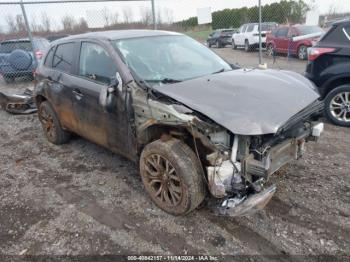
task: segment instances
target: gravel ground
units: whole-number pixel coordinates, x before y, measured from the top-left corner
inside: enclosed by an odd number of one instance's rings
[[[166,254],[257,255],[252,261],[290,260],[305,261],[312,258],[305,255],[335,255],[329,261],[349,261],[344,257],[349,256],[350,248],[350,133],[348,129],[326,124],[326,129],[319,143],[309,143],[307,152],[302,160],[293,162],[272,178],[272,182],[277,184],[277,192],[265,210],[249,217],[241,218],[215,217],[206,206],[184,217],[176,217],[166,214],[155,206],[145,193],[136,166],[127,160],[85,140],[77,137],[64,146],[54,146],[45,139],[36,115],[19,116],[0,111],[0,254],[13,255],[23,254],[30,255],[144,254]],[[216,50],[229,60],[245,65],[254,65],[257,53],[246,54],[242,51],[233,51],[229,48]],[[19,92],[31,84],[23,82],[7,85],[1,82],[0,92]],[[288,63],[299,72],[303,70],[305,63],[294,60]],[[285,62],[283,57],[278,59]]]

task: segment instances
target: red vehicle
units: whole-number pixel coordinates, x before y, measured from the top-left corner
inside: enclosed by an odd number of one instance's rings
[[[297,25],[291,26],[281,26],[273,30],[271,34],[267,35],[267,41],[266,39],[267,47],[267,55],[271,56],[277,53],[289,54],[298,56],[299,59],[303,60],[307,60],[307,48],[313,46],[324,32],[321,28],[317,26]]]

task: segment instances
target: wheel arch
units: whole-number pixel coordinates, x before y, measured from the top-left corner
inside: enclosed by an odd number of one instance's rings
[[[350,85],[350,75],[343,75],[333,78],[329,79],[320,89],[321,89],[321,97],[324,98],[333,90],[338,87],[342,85],[346,85],[346,84]]]
[[[140,155],[144,147],[148,144],[156,140],[160,139],[165,140],[169,139],[174,138],[178,139],[182,141],[191,148],[200,159],[203,166],[207,164],[206,156],[211,153],[215,151],[216,149],[209,139],[192,128],[184,125],[180,126],[176,126],[160,124],[155,124],[146,128],[140,132],[138,136],[139,140],[138,147],[138,154]]]

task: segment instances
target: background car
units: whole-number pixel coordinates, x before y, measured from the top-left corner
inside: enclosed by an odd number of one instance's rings
[[[350,20],[335,23],[330,29],[315,46],[309,49],[308,60],[305,76],[314,82],[318,87],[321,97],[325,102],[325,115],[330,121],[338,125],[350,127]]]
[[[33,38],[34,51],[32,45],[29,39],[19,39],[7,40],[0,43],[0,73],[6,82],[12,82],[17,77],[27,76],[31,78],[33,77],[33,72],[37,66],[37,62],[35,61],[34,56],[35,54],[37,61],[41,60],[44,52],[49,45],[49,41],[44,38]]]
[[[233,34],[233,33],[237,32],[237,29],[219,29],[221,30],[216,30],[212,33],[209,36],[207,40],[207,44],[209,47],[214,46],[218,48],[224,47],[227,45],[231,45],[231,38]]]
[[[257,23],[248,23],[250,24],[245,24],[240,27],[237,33],[232,35],[232,48],[235,49],[238,47],[242,47],[243,46],[245,51],[247,52],[259,46],[259,24]],[[266,34],[268,33],[276,27],[278,26],[278,24],[274,22],[264,22],[266,23],[262,23],[261,33],[262,39],[262,44],[264,48],[266,44]]]
[[[267,55],[271,56],[278,53],[297,55],[299,59],[303,60],[307,60],[307,48],[315,44],[320,37],[324,32],[320,27],[316,26],[298,25],[292,26],[281,26],[276,29],[272,31],[272,33],[267,35],[266,44],[267,42]],[[310,34],[310,37],[294,41],[291,39],[299,36],[306,36]]]

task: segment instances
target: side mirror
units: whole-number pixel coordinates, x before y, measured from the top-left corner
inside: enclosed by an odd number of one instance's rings
[[[107,111],[110,112],[115,108],[117,99],[116,98],[118,91],[117,89],[119,84],[119,80],[117,78],[113,78],[108,86],[103,86],[100,92],[99,101],[100,105]]]
[[[229,64],[233,70],[240,69],[241,68],[238,63],[235,64],[231,63]]]

